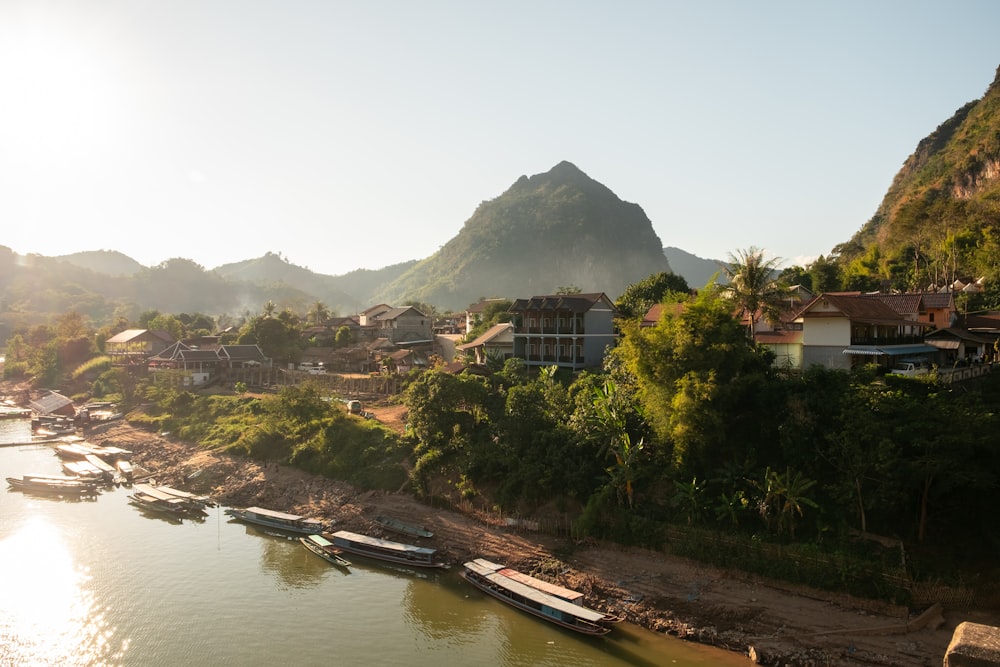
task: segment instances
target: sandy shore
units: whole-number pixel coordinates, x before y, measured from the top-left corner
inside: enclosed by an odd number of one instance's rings
[[[767,581],[750,575],[720,570],[659,552],[594,542],[571,546],[549,536],[511,532],[479,517],[428,507],[406,493],[361,492],[347,484],[307,474],[292,468],[221,455],[147,432],[120,421],[94,428],[86,435],[91,442],[116,445],[134,451],[134,462],[153,473],[158,482],[209,493],[222,504],[239,507],[257,505],[320,518],[339,528],[390,538],[373,519],[382,513],[429,527],[436,537],[420,544],[438,548],[447,559],[457,564],[474,557],[485,557],[525,571],[547,574],[550,579],[586,593],[588,606],[613,611],[648,629],[744,653],[762,664],[817,665],[882,665],[902,667],[940,665],[956,624],[966,620],[1000,626],[997,615],[960,615],[947,610],[914,610]],[[571,552],[565,561],[554,554]]]

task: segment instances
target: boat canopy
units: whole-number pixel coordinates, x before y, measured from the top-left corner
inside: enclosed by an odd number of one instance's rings
[[[332,534],[335,539],[341,539],[345,541],[382,550],[397,552],[401,554],[420,554],[428,558],[432,556],[436,553],[435,549],[406,544],[346,531],[338,531]]]
[[[248,507],[245,511],[249,513],[264,517],[267,517],[284,521],[297,522],[322,523],[315,519],[308,519],[301,516],[283,512],[257,507]]]
[[[519,596],[558,611],[568,616],[575,617],[597,624],[601,623],[605,618],[605,614],[573,603],[549,594],[493,571],[490,567],[485,567],[474,561],[465,562],[466,569],[487,581],[501,588],[506,589]]]
[[[320,535],[314,534],[309,534],[305,538],[317,545],[324,548],[334,546],[332,542]]]
[[[479,565],[511,579],[530,586],[548,594],[564,599],[578,605],[582,605],[583,593],[558,585],[537,578],[478,557],[473,561]]]

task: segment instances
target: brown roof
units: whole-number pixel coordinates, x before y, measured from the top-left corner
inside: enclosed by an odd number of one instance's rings
[[[813,307],[825,301],[831,305],[850,320],[872,324],[899,325],[914,324],[913,321],[902,318],[891,307],[880,300],[871,298],[863,297],[858,293],[823,293],[816,297],[804,306],[797,317],[836,317],[829,313],[812,313]]]
[[[781,330],[777,331],[769,331],[755,332],[754,337],[755,341],[759,344],[784,344],[801,343],[803,332],[800,330]]]
[[[106,340],[106,342],[119,343],[126,342],[149,335],[148,336],[158,338],[167,343],[172,343],[173,339],[169,334],[163,331],[159,331],[144,329],[127,329]]]
[[[501,334],[513,328],[512,323],[500,323],[493,326],[473,341],[469,343],[457,346],[456,349],[461,350],[473,349],[489,342]]]
[[[879,300],[889,306],[896,313],[902,315],[906,315],[910,314],[915,315],[919,313],[922,299],[922,295],[918,293],[884,294],[880,293],[863,295],[864,298],[874,298]]]
[[[952,292],[938,293],[940,292],[926,292],[922,294],[924,306],[928,309],[954,308],[954,300]]]
[[[605,293],[589,293],[587,294],[549,295],[539,296],[534,296],[529,299],[518,299],[514,301],[508,312],[518,312],[528,310],[568,310],[574,312],[585,312],[591,309],[602,299],[608,302],[613,308],[613,304]]]
[[[266,362],[267,360],[259,346],[255,345],[224,345],[219,349],[218,356],[227,358],[231,360],[244,361],[251,361]]]
[[[477,303],[470,306],[466,309],[466,312],[471,313],[482,313],[489,304],[499,302],[507,301],[507,299],[498,297],[491,298],[487,298],[482,300]]]

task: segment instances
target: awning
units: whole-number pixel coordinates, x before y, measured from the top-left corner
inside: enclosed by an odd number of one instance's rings
[[[889,345],[885,346],[859,345],[850,346],[844,349],[842,353],[851,355],[888,356],[900,356],[931,353],[937,352],[938,348],[932,345],[922,344],[913,344],[911,345]]]
[[[844,349],[842,353],[852,355],[865,355],[874,356],[883,355],[886,353],[875,346],[851,346]]]
[[[933,340],[928,343],[938,349],[949,350],[957,350],[961,343],[957,340]]]

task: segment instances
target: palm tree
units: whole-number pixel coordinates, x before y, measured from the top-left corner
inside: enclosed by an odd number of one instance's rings
[[[330,310],[325,304],[320,301],[316,301],[309,312],[309,319],[314,325],[319,326],[330,317]]]
[[[778,304],[784,291],[775,280],[780,258],[765,259],[763,250],[755,247],[730,253],[728,263],[722,267],[730,281],[726,293],[739,306],[741,315],[747,315],[749,320],[749,334],[752,339],[755,332],[755,322],[761,312],[772,317],[777,317]]]
[[[266,318],[271,318],[276,310],[277,306],[273,301],[269,300],[263,305],[263,313]]]

